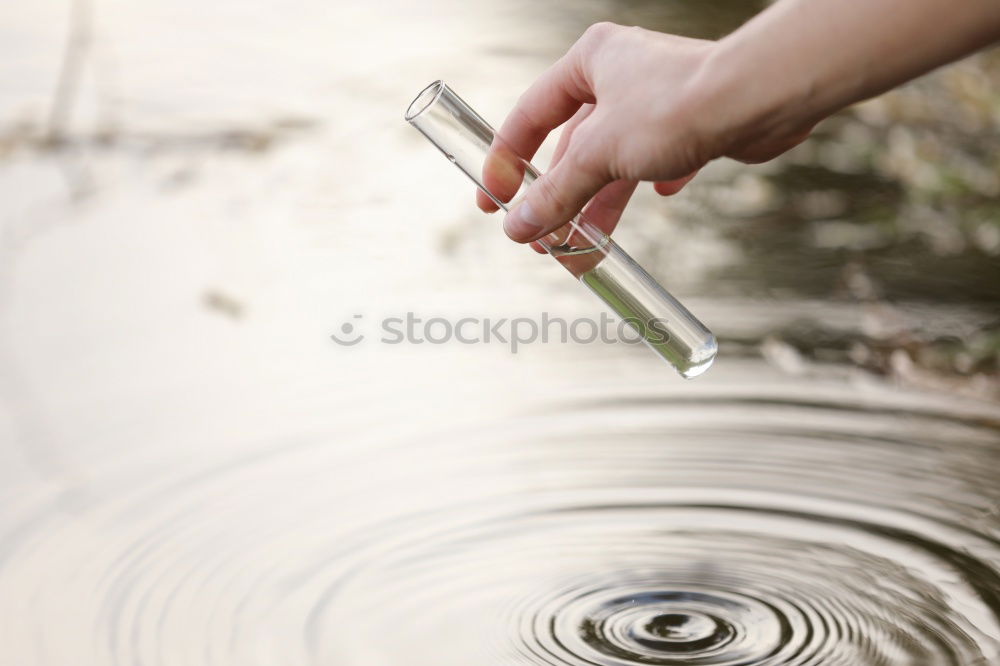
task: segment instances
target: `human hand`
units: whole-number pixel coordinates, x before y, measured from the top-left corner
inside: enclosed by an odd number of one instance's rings
[[[603,23],[590,27],[575,45],[523,94],[497,133],[512,151],[529,161],[550,131],[566,123],[549,171],[529,187],[523,199],[510,211],[504,222],[505,231],[514,241],[531,242],[562,226],[583,209],[589,220],[606,232],[612,231],[639,181],[653,181],[655,190],[662,195],[676,194],[708,160],[724,155],[752,163],[770,159],[805,139],[812,125],[755,133],[738,113],[720,113],[716,121],[702,110],[711,88],[705,85],[704,67],[716,43]],[[484,193],[477,194],[478,206],[489,213],[497,207]]]

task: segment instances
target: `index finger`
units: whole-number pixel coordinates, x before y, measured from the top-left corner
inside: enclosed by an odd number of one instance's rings
[[[546,71],[523,93],[509,113],[497,134],[501,141],[495,141],[489,152],[494,153],[502,146],[524,160],[530,160],[550,132],[570,119],[584,103],[593,103],[594,97],[583,71],[583,61],[578,47],[573,47]],[[489,212],[496,210],[496,204],[480,192],[476,201],[482,210]],[[492,192],[502,201],[507,201],[519,189],[515,185],[512,192]],[[486,162],[487,169],[495,161],[488,156]],[[489,180],[489,174],[484,174],[484,181]]]
[[[594,103],[595,99],[583,70],[583,60],[578,47],[574,46],[545,72],[523,93],[509,113],[497,134],[521,157],[530,160],[549,133],[572,117],[584,103]]]

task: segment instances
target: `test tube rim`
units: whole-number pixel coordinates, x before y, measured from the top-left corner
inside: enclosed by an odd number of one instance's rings
[[[407,122],[411,122],[435,104],[446,86],[443,80],[438,79],[427,86],[416,96],[407,108],[404,117]],[[425,103],[421,103],[421,99],[432,90],[434,94]],[[419,108],[414,108],[419,105]]]

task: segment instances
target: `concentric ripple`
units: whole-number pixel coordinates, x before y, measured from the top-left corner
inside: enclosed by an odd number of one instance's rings
[[[611,663],[646,663],[650,664],[705,663],[758,660],[775,652],[785,638],[787,621],[761,600],[729,592],[691,586],[683,582],[649,580],[645,584],[588,591],[561,607],[551,608],[551,617],[536,616],[542,623],[532,634],[538,636],[550,622],[554,639],[568,653],[585,658],[603,659]],[[569,594],[576,596],[581,590],[573,590]]]
[[[651,391],[609,395],[605,387],[593,401],[577,395],[487,427],[476,423],[413,435],[388,422],[383,431],[368,428],[349,449],[307,438],[188,467],[124,464],[94,471],[96,493],[77,496],[15,495],[0,510],[0,642],[8,662],[29,665],[284,664],[354,666],[759,666],[991,666],[1000,662],[1000,416],[997,409],[894,394],[858,402],[847,390],[802,399],[786,388],[751,395],[730,389],[679,394]]]
[[[383,559],[354,573],[337,595],[350,616],[337,614],[336,625],[350,627],[350,636],[334,632],[346,653],[364,653],[369,663],[398,663],[407,650],[418,663],[431,663],[420,649],[432,636],[449,639],[437,663],[488,663],[633,665],[868,664],[968,665],[993,663],[998,656],[1000,576],[949,542],[982,548],[996,548],[953,526],[914,523],[913,517],[894,516],[894,522],[934,530],[942,541],[925,539],[914,532],[838,515],[852,507],[804,500],[808,511],[764,505],[777,498],[716,491],[716,499],[741,500],[740,504],[678,503],[667,494],[658,502],[621,501],[588,507],[570,505],[573,499],[549,496],[536,501],[552,503],[547,511],[501,517],[465,530],[454,526],[423,543],[397,547]],[[489,641],[481,642],[484,626],[496,629]],[[702,493],[688,490],[690,500]]]
[[[360,553],[354,567],[333,583],[314,615],[317,654],[341,664],[528,664],[561,666],[702,665],[983,666],[1000,662],[1000,543],[995,518],[988,509],[1000,488],[986,461],[997,457],[997,423],[889,407],[852,410],[826,403],[752,399],[759,407],[752,416],[717,401],[710,409],[718,416],[709,427],[686,420],[684,404],[637,400],[590,406],[568,432],[543,430],[505,464],[509,475],[525,479],[518,492],[466,505],[454,505],[395,526],[394,537]],[[633,426],[626,437],[601,431],[601,412],[625,413]],[[799,418],[813,423],[810,430],[791,425]],[[689,417],[695,422],[706,405],[702,401]]]

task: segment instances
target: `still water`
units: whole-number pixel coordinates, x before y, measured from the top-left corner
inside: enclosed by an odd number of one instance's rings
[[[474,344],[382,343],[379,324],[387,318],[595,318],[598,301],[552,260],[503,240],[498,221],[477,212],[470,187],[401,118],[411,95],[430,79],[448,78],[485,117],[500,119],[525,84],[594,20],[609,19],[710,37],[730,28],[758,7],[744,2],[419,3],[233,2],[91,3],[89,37],[71,109],[51,108],[70,14],[61,1],[4,8],[0,102],[0,665],[197,665],[477,666],[689,664],[895,666],[985,666],[1000,663],[1000,395],[997,378],[1000,229],[996,54],[985,55],[831,120],[812,141],[772,166],[711,165],[685,193],[664,201],[643,188],[614,238],[719,335],[720,354],[710,373],[686,382],[639,345],[593,343]]]

